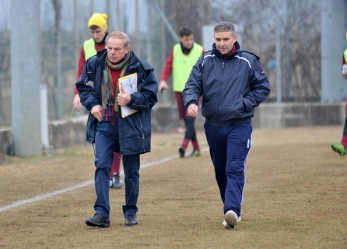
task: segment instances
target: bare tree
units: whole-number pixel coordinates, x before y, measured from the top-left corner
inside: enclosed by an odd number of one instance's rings
[[[202,25],[211,23],[211,17],[209,13],[210,5],[211,1],[205,0],[176,0],[174,1],[167,1],[165,4],[166,9],[165,10],[166,15],[167,13],[168,20],[172,23],[174,30],[178,33],[182,27],[188,27],[193,30],[195,39],[197,41],[200,43],[202,42]]]
[[[217,0],[213,6],[216,12],[221,10],[221,18],[242,26],[242,48],[255,53],[261,57],[263,61],[263,65],[268,72],[272,74],[271,69],[267,63],[275,58],[275,30],[276,14],[280,15],[281,38],[280,42],[281,46],[281,55],[282,81],[282,99],[285,101],[318,101],[320,98],[320,72],[320,51],[320,1],[311,0],[303,1],[273,0],[248,0],[247,2],[236,0],[226,2],[221,0]],[[271,88],[275,89],[275,81],[271,80]],[[275,91],[272,91],[270,100],[274,98]],[[276,8],[278,4],[281,8]],[[273,79],[270,74],[270,79]]]

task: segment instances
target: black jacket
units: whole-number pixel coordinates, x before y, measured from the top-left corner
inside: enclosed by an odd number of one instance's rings
[[[249,122],[253,114],[254,108],[264,101],[269,94],[270,90],[268,79],[259,62],[259,57],[251,53],[240,50],[239,44],[235,42],[236,50],[230,57],[226,57],[219,53],[214,44],[212,50],[207,52],[200,58],[193,68],[183,92],[184,103],[186,108],[192,103],[198,103],[200,95],[202,98],[202,115],[206,118],[206,122],[217,125],[232,124]]]

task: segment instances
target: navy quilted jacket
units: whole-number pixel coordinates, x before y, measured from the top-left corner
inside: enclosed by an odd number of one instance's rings
[[[138,91],[131,95],[131,101],[128,106],[139,111],[124,118],[119,115],[117,123],[119,131],[120,152],[124,155],[145,153],[150,151],[151,147],[151,110],[157,101],[157,97],[158,85],[153,72],[153,68],[145,61],[139,58],[132,52],[129,65],[125,73],[127,75],[134,73],[138,73]],[[94,56],[87,60],[86,64],[83,70],[82,76],[76,84],[80,97],[82,105],[89,111],[96,105],[101,105],[101,81],[103,73],[103,65],[105,65],[106,49],[98,52],[96,56]],[[88,118],[86,140],[91,143],[95,143],[95,131],[98,120],[90,113]]]

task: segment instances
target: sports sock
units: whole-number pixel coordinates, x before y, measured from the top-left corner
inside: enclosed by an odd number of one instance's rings
[[[188,147],[189,141],[188,139],[184,138],[181,145],[181,149],[182,147],[184,150]]]
[[[115,174],[119,174],[120,172],[120,168],[121,154],[117,152],[113,152],[113,159],[112,166],[110,172],[110,177],[111,177]]]
[[[196,140],[192,141],[193,149],[199,151],[200,151],[200,147],[198,142],[199,141]]]

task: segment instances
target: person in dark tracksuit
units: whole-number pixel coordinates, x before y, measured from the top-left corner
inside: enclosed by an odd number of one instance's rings
[[[183,92],[184,105],[187,109],[187,114],[195,119],[198,114],[198,101],[202,95],[202,114],[206,119],[204,124],[206,137],[209,145],[211,158],[214,166],[216,179],[224,206],[224,219],[223,224],[225,228],[234,228],[241,219],[241,211],[245,181],[245,170],[246,160],[251,147],[251,141],[252,127],[251,120],[255,108],[266,99],[270,92],[269,81],[259,61],[259,57],[251,53],[241,50],[237,38],[234,25],[228,22],[220,22],[214,26],[214,43],[211,51],[207,51],[198,61],[193,68]]]
[[[109,34],[106,39],[106,49],[100,51],[94,56],[87,60],[81,78],[76,84],[82,104],[90,112],[87,124],[87,141],[95,144],[95,180],[96,200],[94,206],[95,212],[94,216],[86,220],[86,225],[100,227],[109,227],[110,223],[109,182],[109,173],[112,163],[114,151],[120,151],[123,156],[123,164],[125,179],[125,202],[123,209],[125,220],[125,225],[130,226],[137,225],[137,204],[139,193],[140,154],[149,152],[151,148],[151,110],[157,101],[158,86],[151,66],[145,61],[135,55],[130,48],[130,40],[128,35],[122,32],[114,31]],[[119,88],[118,78],[132,75],[137,78],[137,91],[130,95],[124,87]],[[136,112],[123,118],[120,106],[126,106],[136,110]]]

